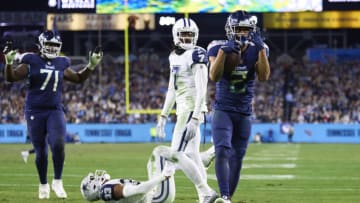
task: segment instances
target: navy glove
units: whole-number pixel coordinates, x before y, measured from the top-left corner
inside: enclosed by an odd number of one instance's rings
[[[263,49],[264,47],[264,43],[262,38],[258,32],[250,32],[250,38],[251,40],[259,51]]]
[[[241,41],[235,40],[229,40],[226,44],[222,45],[221,48],[225,53],[226,54],[234,53],[238,54],[240,52],[241,48]]]

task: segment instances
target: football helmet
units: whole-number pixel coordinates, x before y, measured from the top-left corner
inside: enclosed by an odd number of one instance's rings
[[[175,45],[180,47],[183,49],[187,50],[192,48],[196,46],[199,34],[199,30],[197,25],[196,24],[192,19],[188,18],[181,18],[176,21],[172,29],[173,41]]]
[[[230,14],[227,19],[225,26],[226,35],[229,40],[233,40],[240,37],[240,33],[244,28],[248,30],[249,31],[254,31],[256,30],[257,18],[256,16],[250,16],[246,11],[240,10]]]
[[[61,48],[62,46],[62,42],[60,36],[51,31],[46,31],[42,33],[41,33],[38,38],[40,46],[40,51],[42,55],[49,59],[52,59],[60,55]]]
[[[83,197],[85,199],[89,201],[96,201],[100,199],[100,191],[101,187],[106,181],[110,180],[110,175],[104,170],[96,170],[95,173],[90,172],[82,181],[80,186],[80,190]]]

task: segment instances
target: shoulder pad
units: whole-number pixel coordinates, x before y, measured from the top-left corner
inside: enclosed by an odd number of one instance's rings
[[[196,46],[193,50],[192,55],[192,59],[194,64],[199,63],[207,64],[208,60],[206,50],[204,48]]]
[[[26,52],[22,54],[21,54],[19,58],[19,62],[22,63],[26,63],[26,64],[30,62],[31,58],[36,54],[32,52]]]
[[[207,48],[207,52],[208,51],[212,48],[216,46],[220,46],[226,44],[227,40],[214,40],[210,42]]]

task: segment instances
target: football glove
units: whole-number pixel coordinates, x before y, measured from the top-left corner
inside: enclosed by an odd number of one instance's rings
[[[162,116],[160,116],[156,127],[157,133],[159,138],[165,138],[166,134],[165,131],[166,119],[168,119]]]
[[[90,51],[89,54],[89,59],[88,68],[93,71],[98,64],[99,64],[102,59],[103,55],[103,51],[102,51],[101,47],[97,47],[93,50],[95,51]]]
[[[17,51],[15,50],[13,50],[12,42],[11,41],[7,41],[5,46],[3,52],[5,56],[5,63],[11,65],[13,64],[15,57]]]
[[[221,48],[225,53],[226,54],[234,53],[238,54],[240,52],[240,48],[241,46],[240,41],[236,40],[229,40],[226,44],[222,45]]]
[[[191,119],[186,125],[186,131],[185,138],[183,138],[187,141],[191,140],[192,139],[196,136],[197,130],[199,126],[199,121],[195,119]]]
[[[252,31],[251,33],[250,31],[250,38],[252,42],[253,42],[255,46],[259,51],[263,49],[264,47],[264,43],[262,38],[259,33],[260,32],[256,32]]]

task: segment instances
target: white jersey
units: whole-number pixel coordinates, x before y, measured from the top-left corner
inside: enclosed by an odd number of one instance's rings
[[[186,112],[190,112],[194,110],[195,106],[195,102],[197,93],[196,91],[195,84],[194,71],[192,70],[192,66],[197,63],[197,59],[193,57],[193,53],[198,49],[204,49],[197,46],[192,49],[187,50],[180,55],[176,54],[174,51],[169,55],[170,69],[171,73],[169,83],[169,87],[173,85],[174,90],[175,88],[176,108],[176,114],[178,115]],[[204,101],[201,108],[201,112],[207,112],[206,100]]]

